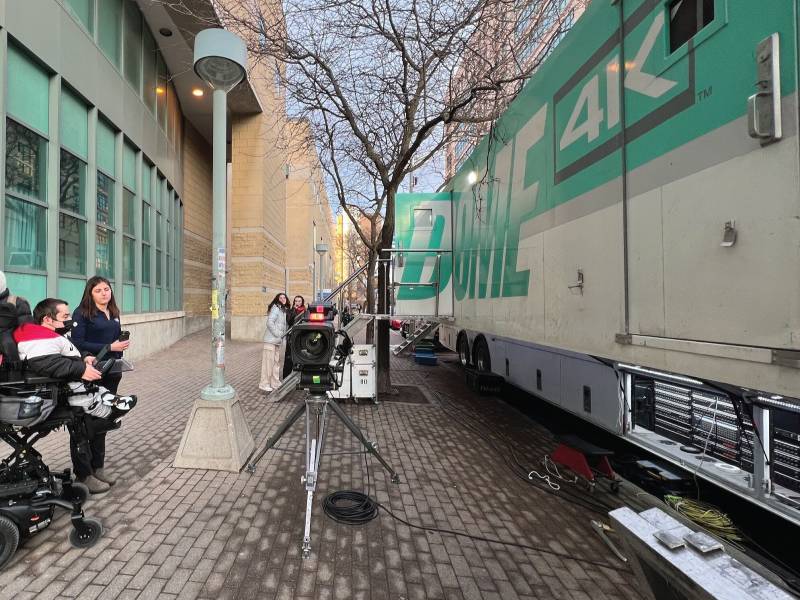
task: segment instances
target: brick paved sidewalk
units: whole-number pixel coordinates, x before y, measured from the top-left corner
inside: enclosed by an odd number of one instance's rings
[[[588,524],[596,514],[518,479],[490,446],[454,418],[456,414],[496,439],[507,455],[513,443],[519,461],[536,469],[540,458],[553,448],[547,431],[498,399],[475,397],[465,388],[457,371],[445,365],[424,369],[403,358],[392,360],[393,382],[446,392],[445,404],[346,404],[345,410],[370,438],[378,441],[381,454],[402,476],[402,484],[394,485],[377,461],[371,459],[366,470],[363,455],[324,456],[313,510],[311,559],[300,558],[306,496],[299,477],[304,473],[302,454],[269,451],[253,475],[179,469],[170,466],[194,401],[210,376],[208,331],[186,337],[162,354],[137,362],[135,371],[125,375],[120,391],[139,395],[139,404],[120,430],[108,435],[107,467],[122,478],[108,494],[93,496],[84,509],[87,515],[103,518],[106,533],[92,549],[75,550],[68,543],[69,520],[64,511],[51,526],[23,545],[0,576],[0,598],[377,598],[641,598],[637,584],[627,568],[617,561]],[[301,399],[297,392],[281,403],[265,403],[257,389],[262,345],[230,341],[227,348],[228,380],[240,396],[258,448]],[[575,557],[576,561],[535,551],[412,529],[383,512],[366,526],[352,527],[335,523],[324,515],[321,504],[328,493],[342,489],[366,490],[368,476],[371,495],[409,523],[517,542]],[[67,434],[58,432],[37,445],[53,469],[69,467]],[[327,451],[358,450],[358,443],[336,418],[328,419]],[[597,498],[608,504],[641,506],[629,491],[616,497],[598,489]],[[279,446],[296,450],[304,449],[303,425],[296,425]],[[602,568],[576,559],[586,559],[610,566]]]

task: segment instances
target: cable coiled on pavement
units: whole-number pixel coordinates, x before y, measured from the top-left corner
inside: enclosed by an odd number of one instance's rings
[[[350,490],[341,490],[329,494],[324,501],[324,513],[337,522],[352,525],[360,525],[365,524],[374,519],[378,513],[378,505],[371,497],[364,493]]]

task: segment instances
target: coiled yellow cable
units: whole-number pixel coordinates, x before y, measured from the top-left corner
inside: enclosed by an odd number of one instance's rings
[[[744,540],[738,529],[726,514],[722,513],[715,506],[696,500],[689,499],[674,495],[665,495],[665,502],[679,513],[698,524],[717,536],[732,542],[740,542]]]

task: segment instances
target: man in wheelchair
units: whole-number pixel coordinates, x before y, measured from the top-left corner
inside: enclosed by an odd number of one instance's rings
[[[14,339],[17,344],[20,360],[27,360],[28,370],[39,375],[68,382],[71,392],[68,398],[69,406],[82,408],[84,412],[95,417],[116,421],[130,411],[136,404],[136,396],[118,396],[99,386],[93,386],[89,383],[101,379],[102,374],[96,367],[95,357],[80,352],[65,335],[73,326],[67,303],[61,299],[48,298],[38,303],[33,312],[33,323],[24,323],[14,333]]]

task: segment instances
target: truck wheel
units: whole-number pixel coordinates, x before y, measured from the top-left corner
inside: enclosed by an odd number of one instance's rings
[[[470,358],[469,345],[468,340],[466,335],[461,335],[458,339],[457,348],[461,365],[464,369],[470,365]]]
[[[475,344],[475,365],[479,371],[491,371],[491,360],[488,345],[483,338],[479,338]]]

